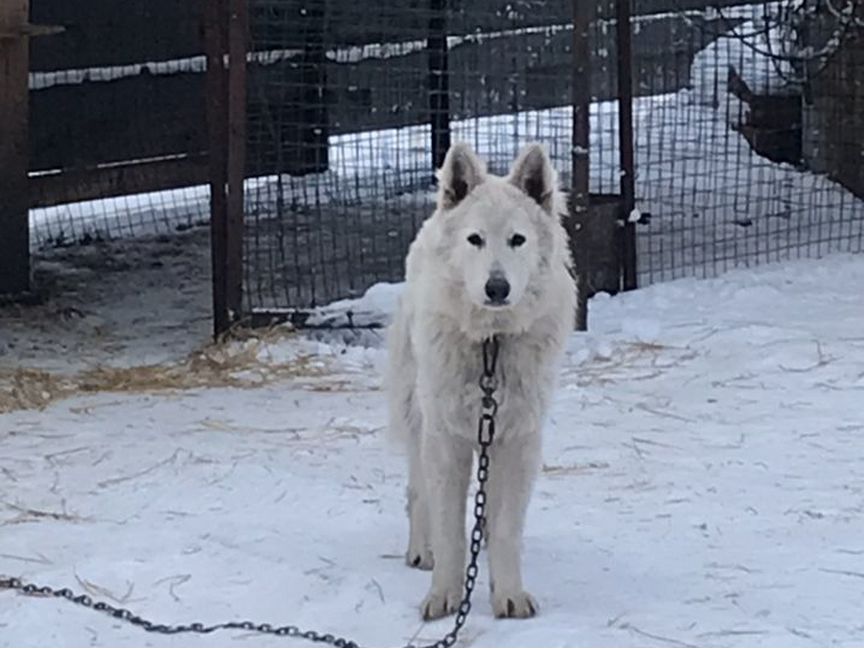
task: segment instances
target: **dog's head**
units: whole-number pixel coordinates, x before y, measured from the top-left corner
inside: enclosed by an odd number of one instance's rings
[[[457,144],[451,147],[439,172],[438,209],[445,222],[442,244],[449,259],[450,272],[463,288],[469,301],[475,306],[487,311],[505,311],[518,308],[524,302],[530,284],[537,281],[558,254],[555,230],[559,227],[559,195],[557,189],[557,176],[543,147],[534,143],[523,149],[505,178],[488,174],[484,164],[466,144]]]

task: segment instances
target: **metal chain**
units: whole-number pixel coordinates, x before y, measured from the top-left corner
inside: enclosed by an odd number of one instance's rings
[[[498,337],[494,336],[482,342],[483,368],[479,384],[482,392],[481,413],[478,424],[477,440],[478,444],[477,489],[474,500],[474,522],[470,537],[469,563],[466,567],[463,598],[457,610],[452,630],[434,643],[417,646],[410,644],[405,648],[452,648],[471,610],[471,600],[479,570],[478,563],[485,527],[485,517],[487,496],[486,487],[489,475],[489,449],[494,439],[498,403],[494,395],[498,385],[496,372],[499,347]],[[86,594],[77,594],[68,588],[56,589],[24,582],[17,578],[0,578],[0,590],[11,590],[27,596],[61,598],[81,606],[98,611],[136,626],[148,632],[171,635],[188,633],[208,634],[221,630],[239,630],[286,637],[299,638],[340,648],[360,648],[356,642],[332,634],[300,629],[292,625],[278,626],[248,621],[235,621],[209,625],[198,623],[171,625],[155,623],[135,614],[127,609],[116,607],[102,601],[96,601]]]
[[[431,644],[418,647],[410,645],[406,648],[450,648],[456,643],[458,635],[465,623],[472,607],[471,599],[479,570],[478,561],[486,524],[485,516],[487,495],[486,486],[488,480],[489,458],[488,452],[495,435],[495,423],[498,406],[494,394],[498,386],[496,370],[498,357],[499,343],[497,336],[483,340],[483,368],[479,384],[483,395],[481,401],[481,413],[478,424],[477,440],[479,448],[476,477],[477,485],[474,502],[474,522],[470,537],[469,562],[465,573],[464,594],[456,613],[453,629],[442,638]]]
[[[58,589],[26,583],[16,578],[0,579],[0,590],[5,589],[15,590],[24,595],[62,598],[81,606],[101,612],[139,627],[148,632],[171,635],[185,633],[206,634],[225,629],[242,630],[271,635],[302,638],[314,642],[322,643],[341,648],[359,648],[358,644],[347,639],[309,630],[304,631],[294,626],[274,626],[264,623],[257,624],[249,621],[234,621],[207,626],[201,623],[193,623],[186,625],[174,625],[158,624],[141,617],[126,609],[116,607],[101,601],[95,601],[86,594],[77,595],[68,588]]]

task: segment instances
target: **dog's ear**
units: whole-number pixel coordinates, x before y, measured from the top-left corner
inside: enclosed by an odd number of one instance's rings
[[[547,212],[551,214],[553,210],[553,202],[554,194],[557,188],[557,175],[543,146],[535,143],[525,147],[514,162],[507,180],[520,189],[542,207]]]
[[[475,187],[483,182],[486,176],[485,164],[481,161],[466,143],[456,143],[451,146],[437,175],[439,183],[438,202],[440,207],[444,209],[451,209],[459,204]]]

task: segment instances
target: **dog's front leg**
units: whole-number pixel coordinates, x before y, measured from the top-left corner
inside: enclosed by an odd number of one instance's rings
[[[493,447],[493,452],[490,458],[489,509],[487,528],[489,532],[488,545],[493,610],[496,617],[525,618],[534,616],[538,609],[537,601],[523,589],[521,569],[521,544],[525,518],[533,484],[539,466],[540,454],[540,434],[531,434],[526,436],[512,437]]]
[[[441,426],[434,425],[424,431],[421,451],[430,523],[432,551],[434,558],[431,589],[420,607],[424,620],[436,619],[455,612],[461,599],[463,574],[466,554],[465,517],[467,492],[473,456],[471,444],[443,430]]]

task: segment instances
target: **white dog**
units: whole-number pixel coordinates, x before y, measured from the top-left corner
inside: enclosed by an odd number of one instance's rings
[[[411,246],[406,262],[406,285],[390,330],[388,384],[391,430],[407,441],[410,464],[408,499],[410,530],[407,564],[422,569],[433,569],[431,589],[420,607],[424,619],[434,619],[455,612],[461,600],[466,559],[465,511],[481,406],[482,340],[496,334],[499,338],[497,432],[491,448],[487,524],[492,603],[495,616],[525,618],[535,614],[539,606],[523,587],[521,571],[521,538],[532,485],[540,464],[541,430],[567,337],[574,328],[576,293],[566,235],[560,221],[564,208],[555,173],[542,146],[532,144],[522,151],[507,177],[492,176],[466,144],[452,146],[439,173],[438,209],[424,224]]]

